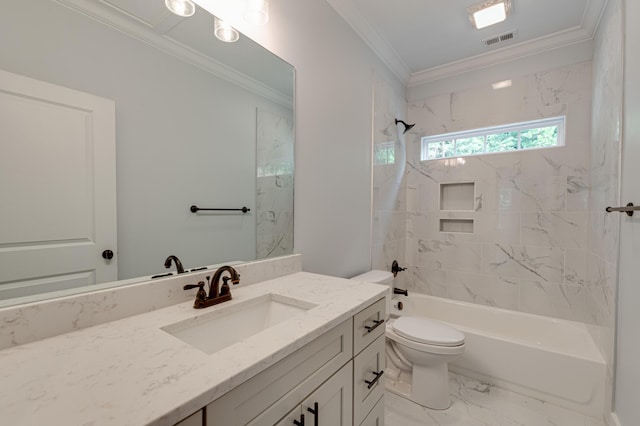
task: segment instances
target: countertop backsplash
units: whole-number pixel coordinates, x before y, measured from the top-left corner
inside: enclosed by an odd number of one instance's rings
[[[181,288],[186,284],[194,284],[213,274],[214,268],[199,272],[180,275],[95,291],[26,304],[8,307],[0,309],[0,350],[47,338],[162,308],[194,299],[196,290],[185,291]],[[240,287],[302,271],[302,256],[298,254],[243,263],[233,266],[241,276]]]

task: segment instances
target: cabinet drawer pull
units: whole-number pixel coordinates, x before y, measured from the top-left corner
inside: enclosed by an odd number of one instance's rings
[[[309,407],[308,406],[307,411],[314,415],[314,426],[318,426],[319,424],[319,403],[317,402],[314,403],[314,407],[313,409]]]
[[[368,386],[366,387],[369,389],[373,387],[384,373],[383,369],[378,372],[373,372],[374,375],[375,373],[375,377],[373,380],[369,381],[365,380],[365,382]]]
[[[299,426],[305,426],[305,418],[304,414],[301,414],[300,421],[296,420],[293,420],[294,425]]]
[[[372,326],[367,326],[363,327],[367,330],[368,334],[384,323],[384,319],[380,320],[374,320],[372,321],[376,324]]]

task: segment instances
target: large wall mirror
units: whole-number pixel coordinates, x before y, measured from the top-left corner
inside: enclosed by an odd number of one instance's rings
[[[53,246],[91,245],[101,207],[89,206],[94,197],[88,181],[64,175],[75,166],[59,166],[74,155],[86,161],[85,170],[107,158],[86,159],[97,151],[84,142],[93,138],[80,132],[81,155],[65,137],[77,111],[89,116],[82,108],[71,108],[51,100],[35,114],[13,115],[34,100],[32,95],[16,96],[12,90],[0,86],[0,116],[5,116],[0,131],[4,162],[0,164],[0,192],[3,201],[0,216],[0,306],[25,301],[25,296],[75,292],[86,286],[116,280],[122,283],[169,272],[163,265],[168,255],[178,256],[186,270],[232,261],[246,261],[293,253],[293,229],[294,68],[243,35],[236,43],[225,43],[214,37],[214,17],[200,7],[192,17],[180,18],[166,9],[163,0],[23,0],[6,3],[0,15],[0,67],[4,85],[25,76],[28,84],[80,92],[111,101],[115,112],[114,203],[103,210],[115,209],[117,243],[92,246],[90,254],[48,254]],[[26,147],[21,129],[37,129],[42,120],[52,126],[39,141],[46,147]],[[70,273],[64,262],[81,263],[83,256],[115,271],[105,280],[89,267],[78,266]],[[190,211],[192,204],[202,208],[239,209],[246,206],[251,211]],[[66,202],[62,192],[71,188],[81,195]],[[98,124],[85,117],[83,125],[95,132]],[[53,221],[54,217],[66,218],[71,231]],[[103,259],[104,250],[112,250],[113,259]],[[40,253],[32,258],[22,256],[30,250]],[[88,180],[104,178],[99,174]]]

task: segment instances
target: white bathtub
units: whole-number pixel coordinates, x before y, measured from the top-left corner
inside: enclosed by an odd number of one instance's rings
[[[545,401],[566,407],[594,417],[603,415],[606,366],[585,325],[581,323],[551,318],[412,293],[407,297],[401,296],[393,299],[390,309],[391,316],[419,315],[445,322],[462,331],[465,335],[466,352],[449,366],[450,371],[478,379]],[[403,310],[397,310],[398,300],[404,304]]]

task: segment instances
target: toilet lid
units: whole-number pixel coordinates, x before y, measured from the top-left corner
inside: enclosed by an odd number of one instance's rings
[[[400,335],[410,340],[422,343],[439,346],[458,346],[464,344],[464,334],[458,330],[452,327],[438,321],[422,317],[402,316],[395,320],[393,324],[393,330]]]

